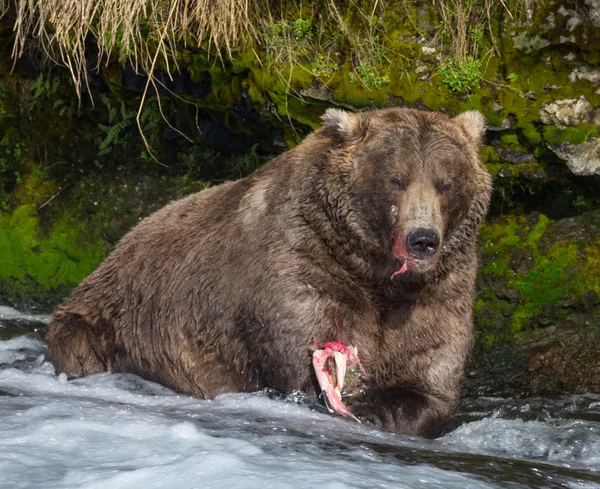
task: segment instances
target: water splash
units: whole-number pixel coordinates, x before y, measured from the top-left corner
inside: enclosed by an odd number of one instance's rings
[[[8,488],[211,488],[251,488],[258,487],[339,489],[344,488],[498,488],[562,487],[584,489],[600,489],[600,396],[576,396],[555,400],[478,399],[467,401],[456,430],[437,440],[399,436],[323,414],[298,393],[285,401],[271,394],[228,394],[209,401],[178,395],[164,387],[128,374],[101,374],[71,381],[55,376],[53,367],[42,359],[46,347],[37,335],[27,335],[0,342],[0,489]]]

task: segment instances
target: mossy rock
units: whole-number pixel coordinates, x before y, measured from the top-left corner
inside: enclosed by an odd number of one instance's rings
[[[0,296],[14,304],[28,304],[34,299],[43,303],[53,302],[71,289],[87,276],[105,255],[106,251],[103,240],[89,236],[89,229],[77,218],[67,212],[48,229],[42,232],[40,222],[40,215],[32,204],[18,206],[11,214],[0,215],[0,247],[3,251],[0,257]]]
[[[591,296],[600,296],[600,254],[597,250],[600,244],[600,210],[575,217],[553,221],[541,214],[525,216],[506,217],[483,225],[480,236],[481,266],[479,273],[479,298],[475,316],[483,344],[488,347],[515,340],[526,330],[542,326],[564,324],[565,311],[582,310],[594,306]],[[507,308],[507,300],[515,306]]]

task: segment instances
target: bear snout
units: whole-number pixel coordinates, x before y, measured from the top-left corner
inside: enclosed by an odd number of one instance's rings
[[[436,253],[439,247],[440,241],[440,236],[437,230],[433,228],[424,228],[420,227],[407,233],[406,242],[406,248],[409,253],[419,259],[428,259]]]
[[[437,261],[438,256],[436,255],[440,248],[441,240],[442,239],[439,231],[433,227],[417,227],[415,228],[409,228],[405,235],[401,230],[396,230],[393,235],[392,242],[392,254],[395,259],[402,261],[402,267],[394,272],[391,277],[392,279],[409,271],[422,273],[432,268]]]

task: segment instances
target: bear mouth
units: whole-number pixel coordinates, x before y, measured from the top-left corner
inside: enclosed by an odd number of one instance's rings
[[[404,259],[404,262],[401,268],[397,270],[392,274],[390,278],[393,279],[397,276],[402,275],[409,272],[413,272],[418,273],[424,271],[431,264],[436,260],[427,260],[417,259],[415,258],[406,256],[399,259]]]
[[[412,254],[406,249],[405,240],[398,231],[393,234],[391,253],[394,259],[399,261],[403,264],[391,274],[390,280],[400,275],[415,273],[423,273],[432,267],[435,262],[437,262],[438,254],[436,253],[426,257],[419,257]]]

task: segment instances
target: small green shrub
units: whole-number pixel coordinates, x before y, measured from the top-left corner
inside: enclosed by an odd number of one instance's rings
[[[376,72],[372,66],[363,65],[359,65],[354,72],[350,72],[348,76],[351,82],[355,83],[360,80],[362,84],[365,88],[369,88],[373,87],[379,89],[391,82],[390,78],[388,74],[380,75]]]
[[[519,75],[516,73],[512,72],[508,74],[506,78],[510,83],[514,83],[518,81]]]
[[[478,85],[481,75],[481,61],[472,57],[468,57],[460,64],[456,59],[452,58],[442,63],[439,69],[443,84],[449,89],[454,92],[462,92],[467,91]]]
[[[583,195],[578,195],[574,200],[572,204],[575,208],[580,209],[586,207],[586,203],[585,198]]]
[[[319,55],[312,60],[311,66],[311,70],[314,76],[318,78],[329,78],[338,70],[338,66],[329,56]]]
[[[292,31],[294,39],[297,40],[305,38],[312,38],[314,30],[314,25],[310,19],[296,19],[292,24]]]
[[[120,108],[112,105],[109,97],[101,93],[99,97],[108,111],[108,124],[98,124],[99,133],[102,133],[102,139],[98,144],[98,157],[104,156],[110,154],[118,146],[124,147],[126,145],[128,128],[134,123],[137,113],[135,110],[128,109],[122,101]],[[98,159],[94,162],[100,169],[102,165]]]
[[[31,87],[31,92],[32,94],[27,107],[30,120],[33,120],[35,111],[39,110],[42,106],[45,100],[55,98],[61,82],[60,77],[51,75],[52,74],[44,76],[44,73],[41,73]]]

